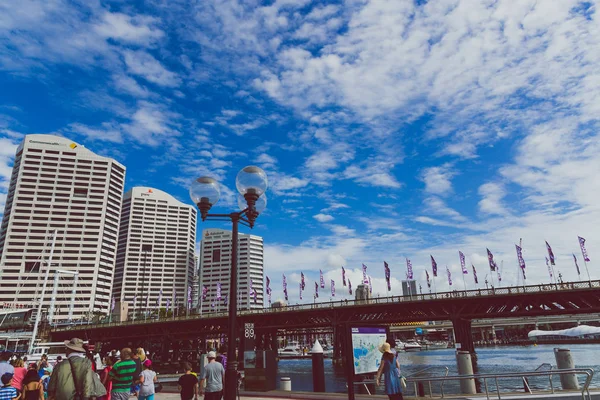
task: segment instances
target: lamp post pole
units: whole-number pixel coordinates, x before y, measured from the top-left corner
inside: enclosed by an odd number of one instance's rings
[[[249,166],[242,169],[238,174],[236,180],[236,186],[240,194],[238,201],[241,211],[227,214],[209,214],[209,210],[218,200],[220,196],[220,189],[217,181],[209,177],[203,177],[196,179],[190,188],[190,196],[200,211],[202,222],[207,219],[220,221],[227,220],[232,222],[231,260],[228,313],[228,361],[225,373],[224,400],[235,400],[237,392],[237,371],[238,363],[236,355],[237,343],[237,307],[238,249],[239,245],[238,238],[239,222],[252,229],[256,219],[266,206],[266,197],[264,193],[267,188],[267,177],[263,170],[254,166]],[[201,287],[202,282],[198,282]]]

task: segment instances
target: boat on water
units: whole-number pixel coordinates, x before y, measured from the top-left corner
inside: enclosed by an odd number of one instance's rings
[[[306,357],[309,355],[305,355],[302,350],[298,343],[299,342],[289,342],[288,345],[281,349],[279,349],[278,354],[279,358],[299,358]]]
[[[421,345],[424,350],[432,350],[447,349],[448,347],[449,342],[447,341],[432,341],[426,340],[422,342],[421,341]]]
[[[404,342],[400,340],[396,340],[396,349],[401,351],[410,352],[418,352],[422,350],[422,346],[416,341],[415,340],[411,340]]]

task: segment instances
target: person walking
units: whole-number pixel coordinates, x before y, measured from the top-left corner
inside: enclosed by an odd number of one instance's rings
[[[4,351],[0,353],[0,377],[7,373],[14,374],[14,369],[13,365],[10,364],[9,361],[11,357],[11,353],[7,352],[8,351]]]
[[[86,351],[83,347],[84,341],[78,338],[74,338],[65,342],[67,358],[66,360],[56,365],[50,378],[48,385],[48,400],[72,400],[77,393],[84,398],[91,397],[93,389],[93,374],[91,361],[86,356]]]
[[[155,382],[157,382],[157,377],[156,373],[152,369],[152,364],[151,360],[147,359],[142,363],[143,370],[139,377],[140,386],[138,400],[154,400],[155,388]]]
[[[380,365],[376,375],[376,383],[378,387],[380,384],[380,379],[383,374],[385,383],[385,394],[387,394],[390,400],[403,400],[402,389],[400,379],[400,366],[398,360],[391,351],[391,347],[389,343],[386,342],[381,345],[380,350],[383,353]]]
[[[38,372],[35,368],[37,364],[32,364],[30,369],[27,372],[22,382],[23,391],[22,392],[22,400],[44,400],[44,390],[43,386],[42,381],[39,377]]]
[[[204,368],[200,381],[201,395],[203,390],[203,383],[206,379],[205,400],[221,400],[223,393],[223,386],[225,370],[222,364],[216,361],[216,355],[214,351],[210,351],[207,356],[209,362]]]
[[[132,350],[129,348],[122,348],[120,355],[121,360],[114,364],[112,370],[108,373],[112,383],[111,400],[128,400],[134,380],[136,369],[136,364],[132,357]]]
[[[107,394],[98,398],[98,400],[111,400],[112,382],[110,379],[109,374],[112,369],[114,364],[118,361],[115,356],[106,356],[103,362],[105,366],[99,375],[100,379],[106,390]]]
[[[13,373],[4,373],[0,378],[3,386],[0,389],[0,400],[9,400],[18,399],[20,396],[16,388],[12,386]]]
[[[192,372],[192,367],[188,362],[183,363],[183,367],[185,374],[180,377],[178,381],[178,387],[181,396],[181,400],[187,400],[198,399],[198,379]],[[205,397],[205,400],[209,400],[209,399]]]
[[[12,386],[14,387],[21,392],[23,391],[23,380],[27,372],[27,368],[25,368],[23,359],[18,358],[20,359],[15,360],[14,365],[14,373]]]

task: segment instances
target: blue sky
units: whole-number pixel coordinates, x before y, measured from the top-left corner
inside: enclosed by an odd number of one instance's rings
[[[391,265],[393,294],[399,294],[398,279],[405,277],[405,257],[411,258],[417,279],[425,286],[425,267],[430,269],[429,254],[433,254],[442,270],[447,264],[454,276],[454,288],[462,288],[458,250],[478,268],[479,286],[467,275],[467,287],[481,287],[488,270],[485,249],[489,247],[503,264],[503,284],[517,284],[517,263],[514,245],[522,237],[528,283],[547,282],[544,239],[552,245],[565,280],[577,280],[571,253],[580,254],[576,235],[587,237],[591,278],[598,278],[596,256],[600,251],[599,205],[596,196],[600,193],[598,119],[600,108],[600,27],[597,3],[574,1],[388,1],[352,0],[326,3],[306,0],[249,1],[219,0],[121,2],[32,0],[0,3],[0,199],[4,202],[15,148],[25,133],[50,133],[69,137],[96,152],[115,158],[127,166],[127,188],[142,184],[162,189],[189,203],[187,188],[192,178],[209,174],[224,184],[220,211],[235,206],[235,174],[248,163],[262,166],[269,174],[268,208],[253,231],[265,238],[265,263],[276,297],[281,296],[281,273],[287,273],[292,301],[296,301],[300,270],[313,282],[320,269],[341,288],[341,265],[345,266],[355,286],[361,278],[360,264],[367,263],[376,294],[384,295],[383,259]],[[438,291],[449,287],[440,273]],[[200,227],[228,227],[211,221]]]

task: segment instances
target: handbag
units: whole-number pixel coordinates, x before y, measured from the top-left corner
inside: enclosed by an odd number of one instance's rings
[[[404,376],[400,376],[400,382],[403,389],[406,389],[407,385],[406,378]]]

